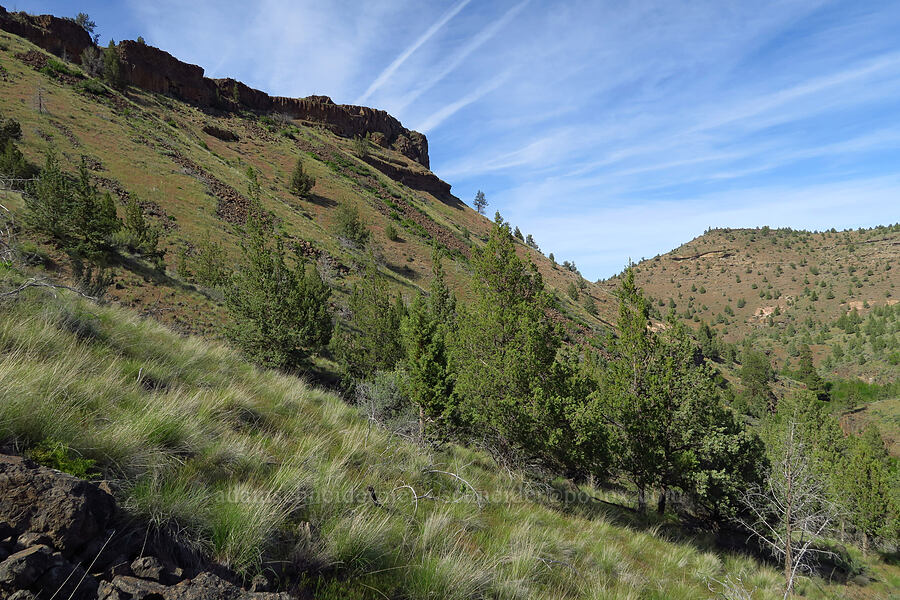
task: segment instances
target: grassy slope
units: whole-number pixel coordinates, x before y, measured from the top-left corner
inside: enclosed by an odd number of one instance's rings
[[[333,230],[335,208],[342,203],[354,204],[371,230],[382,273],[388,278],[394,291],[409,298],[419,289],[427,289],[431,276],[431,241],[396,222],[401,239],[390,242],[383,232],[392,219],[378,195],[407,200],[428,226],[441,228],[464,244],[480,244],[489,229],[489,221],[462,204],[449,204],[395,182],[358,158],[351,140],[339,138],[323,128],[296,123],[293,138],[280,135],[281,124],[271,129],[255,115],[212,115],[168,97],[129,88],[124,95],[108,90],[106,97],[88,94],[69,84],[38,72],[16,58],[16,54],[39,48],[17,37],[0,31],[0,63],[6,71],[0,82],[3,115],[21,121],[23,132],[22,151],[34,162],[40,163],[49,140],[65,156],[64,165],[73,171],[84,154],[97,177],[115,180],[142,200],[155,202],[166,214],[159,222],[167,228],[161,243],[168,249],[166,275],[158,275],[133,267],[119,269],[115,300],[153,314],[157,319],[190,332],[211,333],[223,312],[214,300],[181,281],[175,269],[178,248],[199,242],[207,232],[224,245],[233,259],[238,256],[239,232],[216,215],[217,198],[207,192],[207,186],[173,157],[173,151],[241,193],[246,192],[246,169],[250,165],[260,173],[264,205],[280,218],[284,232],[294,239],[310,241],[348,266],[360,261],[361,255],[341,245]],[[602,325],[563,293],[567,285],[578,278],[522,244],[518,251],[536,262],[549,285],[558,289],[564,311],[591,329]],[[290,172],[301,155],[306,169],[317,179],[311,201],[296,200],[287,189]],[[446,265],[450,284],[465,295],[470,272],[466,260],[457,256]],[[420,171],[424,168],[393,151],[371,146],[369,151],[386,161]],[[236,133],[241,140],[226,143],[201,131],[204,125],[213,125]],[[613,315],[607,293],[590,283],[587,290],[599,300],[601,315]],[[335,280],[337,292],[346,292],[355,275]],[[47,113],[36,111],[38,89]],[[11,200],[12,208],[20,208],[20,201]]]
[[[370,424],[341,400],[293,378],[255,369],[225,347],[181,336],[121,308],[96,306],[64,293],[54,300],[45,290],[32,290],[30,295],[0,305],[0,440],[13,439],[26,446],[48,439],[62,442],[79,454],[97,461],[107,476],[121,480],[121,501],[136,513],[179,530],[218,559],[248,574],[288,555],[338,577],[306,580],[322,597],[381,597],[374,591],[411,598],[711,598],[706,580],[741,575],[757,592],[755,598],[777,598],[778,572],[744,557],[714,553],[700,541],[679,537],[672,524],[635,522],[629,513],[615,511],[595,502],[562,501],[520,473],[499,471],[485,455],[451,445],[439,451],[418,448]],[[873,573],[880,582],[862,588],[807,583],[809,597],[883,598],[900,580],[897,568],[879,564]],[[373,485],[384,507],[374,507],[365,490]],[[621,502],[608,493],[587,490]]]

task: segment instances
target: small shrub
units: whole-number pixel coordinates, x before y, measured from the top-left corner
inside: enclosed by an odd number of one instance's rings
[[[360,218],[359,213],[356,207],[345,203],[340,206],[337,210],[336,219],[336,231],[338,236],[355,246],[360,248],[365,247],[369,240],[370,236],[370,232]]]
[[[389,224],[385,229],[385,234],[388,240],[395,242],[399,240],[399,236],[398,232],[396,228],[393,224]]]
[[[369,142],[367,138],[362,136],[357,136],[353,141],[354,152],[360,157],[365,157],[369,155]]]
[[[64,75],[75,77],[81,77],[80,73],[72,69],[64,63],[55,59],[49,59],[44,67],[42,67],[40,71],[45,74],[51,76]]]
[[[81,91],[95,95],[107,95],[107,88],[99,81],[95,79],[88,79],[81,82],[78,87]]]

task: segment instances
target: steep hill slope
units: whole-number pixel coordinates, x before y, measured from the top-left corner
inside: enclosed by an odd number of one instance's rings
[[[449,444],[438,451],[413,445],[374,425],[338,398],[294,378],[256,369],[226,347],[179,335],[119,307],[101,307],[68,294],[33,289],[0,304],[0,440],[25,449],[53,449],[40,455],[54,467],[77,468],[114,481],[113,490],[143,530],[171,534],[249,578],[263,570],[280,589],[314,592],[314,598],[643,598],[690,599],[714,597],[722,582],[739,578],[760,598],[781,598],[779,572],[742,555],[729,553],[668,520],[642,517],[607,502],[623,503],[618,493],[558,482],[553,487],[519,471],[498,469],[487,455]],[[806,597],[873,599],[886,597],[897,584],[897,567],[875,562],[869,574],[875,581],[863,586],[846,586],[817,579],[804,582],[798,591]]]
[[[338,206],[354,206],[373,235],[369,251],[395,292],[409,298],[430,281],[432,246],[439,245],[449,256],[448,281],[459,293],[467,293],[469,249],[485,240],[490,222],[450,194],[450,187],[428,170],[427,139],[407,129],[385,112],[362,107],[336,105],[322,95],[299,99],[274,98],[229,79],[205,79],[202,68],[182,63],[163,51],[135,42],[121,42],[117,49],[131,84],[119,92],[88,76],[78,63],[81,50],[91,44],[87,34],[65,19],[0,12],[0,65],[0,95],[3,117],[19,120],[23,129],[22,151],[36,164],[50,145],[60,152],[66,169],[72,172],[83,159],[96,182],[123,200],[135,195],[163,230],[166,270],[158,273],[136,262],[124,262],[117,270],[113,298],[190,332],[211,332],[222,315],[215,295],[191,285],[177,269],[179,252],[189,254],[208,235],[223,245],[229,257],[236,258],[247,204],[247,167],[259,173],[263,206],[277,217],[280,229],[305,257],[316,260],[339,294],[348,290],[367,254],[340,239],[334,226]],[[612,314],[604,291],[521,243],[519,253],[531,257],[550,286],[559,290],[560,310],[575,333],[604,326],[585,306],[598,302],[600,317]],[[302,201],[288,191],[289,175],[299,157],[316,182],[311,195]],[[563,292],[576,281],[582,289],[577,302]],[[21,209],[21,200],[11,193],[6,201],[14,211]],[[41,239],[33,240],[52,258],[59,259]],[[44,48],[76,62],[66,62]],[[399,231],[389,239],[388,228]]]

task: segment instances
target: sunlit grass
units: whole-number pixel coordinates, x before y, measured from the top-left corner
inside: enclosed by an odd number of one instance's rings
[[[452,445],[438,451],[418,448],[370,424],[338,398],[295,378],[258,370],[225,347],[177,335],[121,309],[95,306],[69,297],[35,293],[19,300],[0,304],[0,438],[27,448],[46,439],[62,443],[77,455],[96,460],[105,477],[118,480],[119,499],[130,512],[177,536],[247,576],[289,562],[327,576],[321,597],[381,597],[377,592],[415,598],[710,598],[709,581],[738,573],[757,598],[779,598],[779,574],[746,557],[718,554],[692,543],[668,540],[665,521],[643,520],[592,500],[565,503],[553,498],[546,485],[520,472],[499,470],[484,454]],[[623,504],[631,502],[623,493],[589,489],[590,494]],[[828,591],[840,597],[840,587],[831,585]],[[368,488],[375,490],[379,504],[373,503]]]

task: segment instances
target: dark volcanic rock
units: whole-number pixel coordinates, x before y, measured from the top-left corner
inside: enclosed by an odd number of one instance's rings
[[[121,58],[126,65],[125,70],[131,84],[149,91],[164,94],[169,94],[189,102],[203,106],[212,106],[216,104],[217,90],[212,80],[206,78],[202,67],[180,61],[167,52],[146,44],[130,41],[122,41],[117,48]]]
[[[27,588],[33,584],[50,568],[52,551],[48,546],[36,546],[16,553],[10,556],[0,564],[0,584],[14,589]]]
[[[162,583],[166,585],[172,585],[181,581],[184,577],[183,570],[163,562],[155,557],[149,556],[136,559],[130,566],[131,571],[135,577],[154,581]]]
[[[81,53],[89,46],[93,45],[90,35],[80,26],[71,19],[60,18],[50,15],[29,15],[24,12],[10,13],[0,5],[0,29],[4,30],[29,40],[36,45],[58,56],[66,56],[74,62],[80,63]]]
[[[239,141],[239,136],[232,131],[212,125],[208,125],[203,126],[202,131],[207,134],[223,141],[230,142]]]
[[[66,474],[39,466],[19,457],[0,455],[0,520],[7,522],[17,533],[31,532],[46,535],[53,542],[53,546],[67,554],[77,550],[106,529],[115,512],[115,503],[112,496],[95,485]]]
[[[53,543],[49,536],[43,533],[38,533],[29,531],[29,532],[24,533],[18,537],[16,543],[21,548],[27,548],[39,545],[52,545]]]
[[[98,600],[165,600],[166,596],[164,595],[168,588],[159,583],[126,576],[117,576],[110,582],[101,582],[98,591]]]
[[[191,580],[187,580],[171,588],[165,596],[165,600],[290,600],[290,596],[286,593],[247,592],[211,573],[205,572]]]
[[[405,166],[387,162],[373,155],[363,156],[363,160],[389,177],[413,189],[424,191],[432,194],[437,198],[448,204],[455,205],[460,205],[459,200],[450,193],[451,185],[445,182],[429,171],[423,172],[410,169]]]

